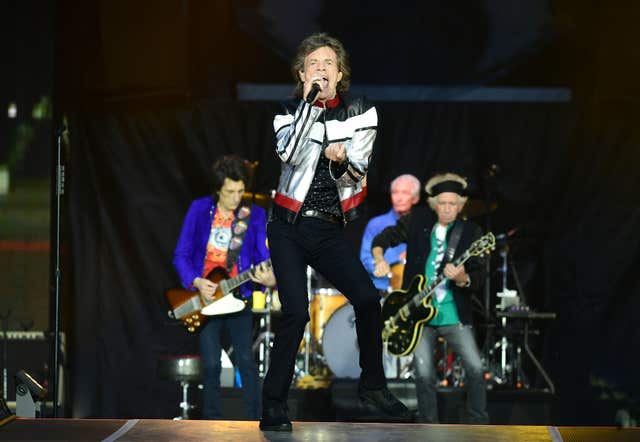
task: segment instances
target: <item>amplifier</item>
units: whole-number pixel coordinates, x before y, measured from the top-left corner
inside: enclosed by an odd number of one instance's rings
[[[3,397],[8,401],[15,401],[16,396],[14,375],[20,370],[24,370],[49,391],[48,392],[45,401],[52,401],[53,385],[51,381],[50,358],[50,350],[53,344],[53,334],[41,331],[7,331],[6,341],[4,332],[0,332],[0,378],[0,388]],[[63,373],[65,350],[65,333],[60,333],[59,376],[60,381],[58,385],[59,403],[63,404]],[[6,344],[6,367],[4,359],[4,348]]]

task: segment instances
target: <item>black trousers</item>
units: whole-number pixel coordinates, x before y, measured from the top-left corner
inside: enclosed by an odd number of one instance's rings
[[[293,225],[278,219],[270,221],[267,227],[270,253],[282,307],[282,316],[279,327],[276,331],[270,365],[263,384],[263,405],[285,402],[293,377],[296,357],[306,324],[309,320],[306,270],[309,265],[329,280],[353,305],[356,317],[356,329],[360,351],[361,382],[368,388],[375,389],[387,386],[382,364],[381,313],[378,292],[358,258],[355,251],[345,238],[342,226],[318,219],[301,217]]]

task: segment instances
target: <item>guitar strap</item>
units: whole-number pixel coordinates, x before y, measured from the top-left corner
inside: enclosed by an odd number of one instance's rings
[[[445,259],[443,259],[443,265],[447,263],[453,262],[453,257],[454,259],[456,249],[460,241],[464,226],[462,221],[456,221],[450,236],[448,243],[447,249],[445,255]]]
[[[251,212],[250,206],[245,205],[240,205],[235,214],[235,218],[231,226],[231,231],[232,235],[227,253],[226,266],[227,272],[231,272],[238,259],[243,244],[244,238],[248,229]]]

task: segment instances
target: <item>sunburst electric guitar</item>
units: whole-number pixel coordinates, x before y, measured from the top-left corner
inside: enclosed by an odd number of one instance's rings
[[[250,275],[254,271],[253,267],[231,278],[223,267],[216,267],[208,274],[206,279],[218,284],[213,301],[207,303],[198,292],[182,289],[171,289],[166,292],[166,296],[171,308],[168,313],[170,317],[182,321],[189,332],[194,332],[206,322],[208,316],[221,315],[237,312],[245,308],[245,301],[237,298],[233,295],[233,290],[250,280]],[[265,261],[267,268],[272,268],[270,259]]]
[[[413,351],[420,339],[424,325],[434,318],[437,313],[437,308],[432,305],[432,298],[436,288],[446,277],[441,273],[427,284],[427,278],[421,274],[415,276],[406,290],[396,290],[387,295],[382,306],[382,317],[385,318],[382,337],[388,351],[392,354],[398,356],[405,356]],[[472,257],[490,253],[495,247],[495,238],[492,233],[488,233],[476,241],[459,257],[452,263],[458,267]]]

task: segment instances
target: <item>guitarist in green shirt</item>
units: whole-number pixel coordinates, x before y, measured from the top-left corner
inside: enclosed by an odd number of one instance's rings
[[[375,277],[389,274],[389,265],[384,259],[384,250],[400,243],[407,242],[407,253],[403,285],[407,288],[414,275],[425,275],[429,281],[442,274],[445,278],[436,288],[431,300],[438,313],[424,327],[415,348],[414,357],[414,368],[418,407],[418,422],[438,423],[436,391],[436,375],[433,351],[437,337],[442,336],[453,350],[461,357],[466,376],[468,422],[474,424],[488,424],[488,415],[486,411],[486,389],[480,352],[476,343],[471,323],[471,293],[478,290],[484,280],[484,258],[475,256],[459,266],[454,266],[453,261],[464,253],[482,234],[480,227],[471,222],[457,219],[467,200],[466,192],[467,184],[465,179],[453,172],[433,176],[425,185],[430,208],[423,206],[414,207],[410,214],[399,219],[396,225],[386,228],[372,241],[372,252],[375,263]]]

